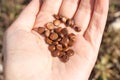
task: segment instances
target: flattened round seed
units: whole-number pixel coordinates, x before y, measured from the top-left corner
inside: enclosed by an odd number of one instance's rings
[[[51,22],[50,22],[46,24],[47,29],[49,29],[50,30],[55,28],[54,24]]]
[[[81,28],[76,26],[74,29],[76,32],[80,32],[81,30]]]
[[[65,62],[69,61],[69,57],[66,55],[64,55],[59,59],[63,62]]]
[[[62,34],[64,35],[68,35],[68,31],[67,28],[63,28],[61,31]]]
[[[51,44],[56,45],[60,42],[56,41],[52,41],[54,42]]]
[[[54,20],[53,22],[55,26],[59,26],[61,22],[59,21],[61,20]]]
[[[62,27],[57,27],[59,28],[55,28],[54,30],[56,33],[60,33],[62,29]]]
[[[66,23],[67,19],[66,17],[62,16],[60,16],[60,21],[64,23]]]
[[[58,50],[56,50],[51,53],[53,57],[58,57],[60,55],[60,51]]]
[[[66,51],[66,55],[68,55],[70,57],[74,55],[74,51],[71,49],[70,49]]]
[[[68,36],[70,40],[71,40],[75,41],[76,39],[76,35],[74,33],[70,33]]]
[[[74,20],[70,19],[67,19],[66,24],[68,26],[74,26],[75,22],[74,24]]]
[[[61,58],[64,54],[65,55],[67,54],[63,51],[61,51],[59,56],[57,57]]]
[[[66,37],[64,37],[60,42],[63,46],[64,47],[68,47],[69,39]]]
[[[45,32],[45,28],[43,27],[39,27],[38,29],[38,33],[41,34],[43,34]]]
[[[57,50],[62,51],[63,49],[62,45],[61,44],[57,44],[56,47]]]
[[[45,40],[47,44],[52,44],[52,40],[50,40],[50,39],[46,37]]]
[[[52,53],[53,50],[54,52],[56,48],[55,45],[49,45],[48,48]]]
[[[50,36],[50,30],[46,30],[45,32],[45,36],[48,37]]]
[[[60,19],[59,15],[54,14],[53,17],[56,19]]]
[[[69,40],[68,46],[71,47],[74,45],[74,41],[73,40]]]
[[[55,40],[58,39],[58,34],[54,32],[50,34],[50,38],[51,40]]]

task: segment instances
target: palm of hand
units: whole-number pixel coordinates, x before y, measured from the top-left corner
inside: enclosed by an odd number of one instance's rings
[[[98,25],[94,25],[92,23],[92,21],[91,21],[87,22],[90,23],[91,22],[91,25],[86,25],[90,28],[86,28],[83,32],[85,33],[83,34],[82,32],[78,34],[77,35],[77,39],[73,47],[75,51],[75,55],[71,57],[69,61],[66,63],[62,63],[59,59],[55,58],[52,57],[50,52],[48,49],[47,45],[44,40],[44,38],[39,35],[34,31],[25,30],[20,28],[11,27],[8,31],[6,36],[7,44],[8,42],[6,50],[10,52],[7,53],[6,65],[8,65],[10,66],[6,68],[6,73],[11,75],[8,76],[9,80],[13,80],[11,79],[13,78],[10,79],[10,76],[16,75],[15,79],[19,78],[21,80],[40,80],[38,79],[45,80],[79,80],[79,79],[83,80],[87,80],[94,65],[97,57],[97,53],[99,48],[100,43],[105,21],[107,13],[107,8],[104,12],[104,14],[100,16],[95,16],[92,18],[96,20],[96,21],[92,20]],[[37,22],[42,22],[46,19],[38,16],[36,20],[35,25],[40,24]],[[103,16],[104,16],[103,19],[100,20],[102,21],[97,21],[97,18],[98,19]],[[33,20],[32,23],[29,24],[30,26],[34,24]],[[93,26],[96,26],[99,25],[98,28],[94,28]],[[101,24],[102,22],[104,19],[103,24]],[[10,72],[7,72],[7,68],[8,70]],[[99,1],[103,2],[100,0],[99,0]],[[45,13],[48,14],[50,13]],[[86,33],[85,31],[86,29]],[[21,77],[22,75],[22,79]]]

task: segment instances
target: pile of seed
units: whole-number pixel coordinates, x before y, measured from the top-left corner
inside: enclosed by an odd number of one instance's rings
[[[52,22],[47,23],[45,26],[46,27],[39,27],[38,29],[38,33],[44,36],[45,37],[45,41],[48,45],[48,49],[50,50],[52,56],[54,57],[58,57],[62,62],[66,62],[68,61],[70,57],[74,55],[74,50],[70,48],[73,46],[73,45],[76,39],[76,35],[73,33],[69,33],[66,27],[70,27],[76,31],[76,32],[80,32],[80,28],[75,25],[74,20],[66,18],[67,17],[56,15],[54,15],[55,20]],[[60,27],[60,24],[64,24],[67,26],[64,28]]]

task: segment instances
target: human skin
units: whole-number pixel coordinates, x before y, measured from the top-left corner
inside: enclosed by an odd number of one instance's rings
[[[4,76],[5,80],[88,80],[88,79],[95,64],[97,58],[100,45],[106,22],[108,10],[109,0],[57,0],[44,0],[43,3],[39,0],[32,0],[29,4],[22,12],[17,19],[9,28],[5,33],[4,38],[3,48],[4,58]],[[75,52],[74,57],[73,55],[67,63],[65,63],[61,62],[58,58],[53,58],[51,55],[50,51],[48,50],[48,46],[45,42],[43,37],[38,34],[34,29],[38,28],[40,26],[44,26],[45,23],[50,22],[54,20],[53,16],[52,15],[55,14],[59,14],[65,16],[69,18],[73,18],[74,19],[77,26],[81,28],[81,32],[77,33],[76,34],[73,30],[69,29],[70,32],[74,32],[77,36],[76,42],[72,48],[73,48]]]

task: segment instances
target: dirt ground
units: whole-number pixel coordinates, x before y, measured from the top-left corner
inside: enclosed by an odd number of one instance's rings
[[[92,72],[91,76],[89,80],[120,80],[120,28],[119,29],[117,28],[116,30],[116,26],[120,27],[120,26],[120,25],[115,21],[120,19],[120,0],[110,0],[110,6],[108,18],[107,22],[106,27],[103,38],[99,53],[98,59],[94,68]],[[18,15],[20,12],[30,0],[0,0],[0,80],[4,80],[3,77],[3,67],[2,63],[3,61],[2,52],[3,38],[3,34],[8,27]],[[114,24],[116,25],[111,25]]]

